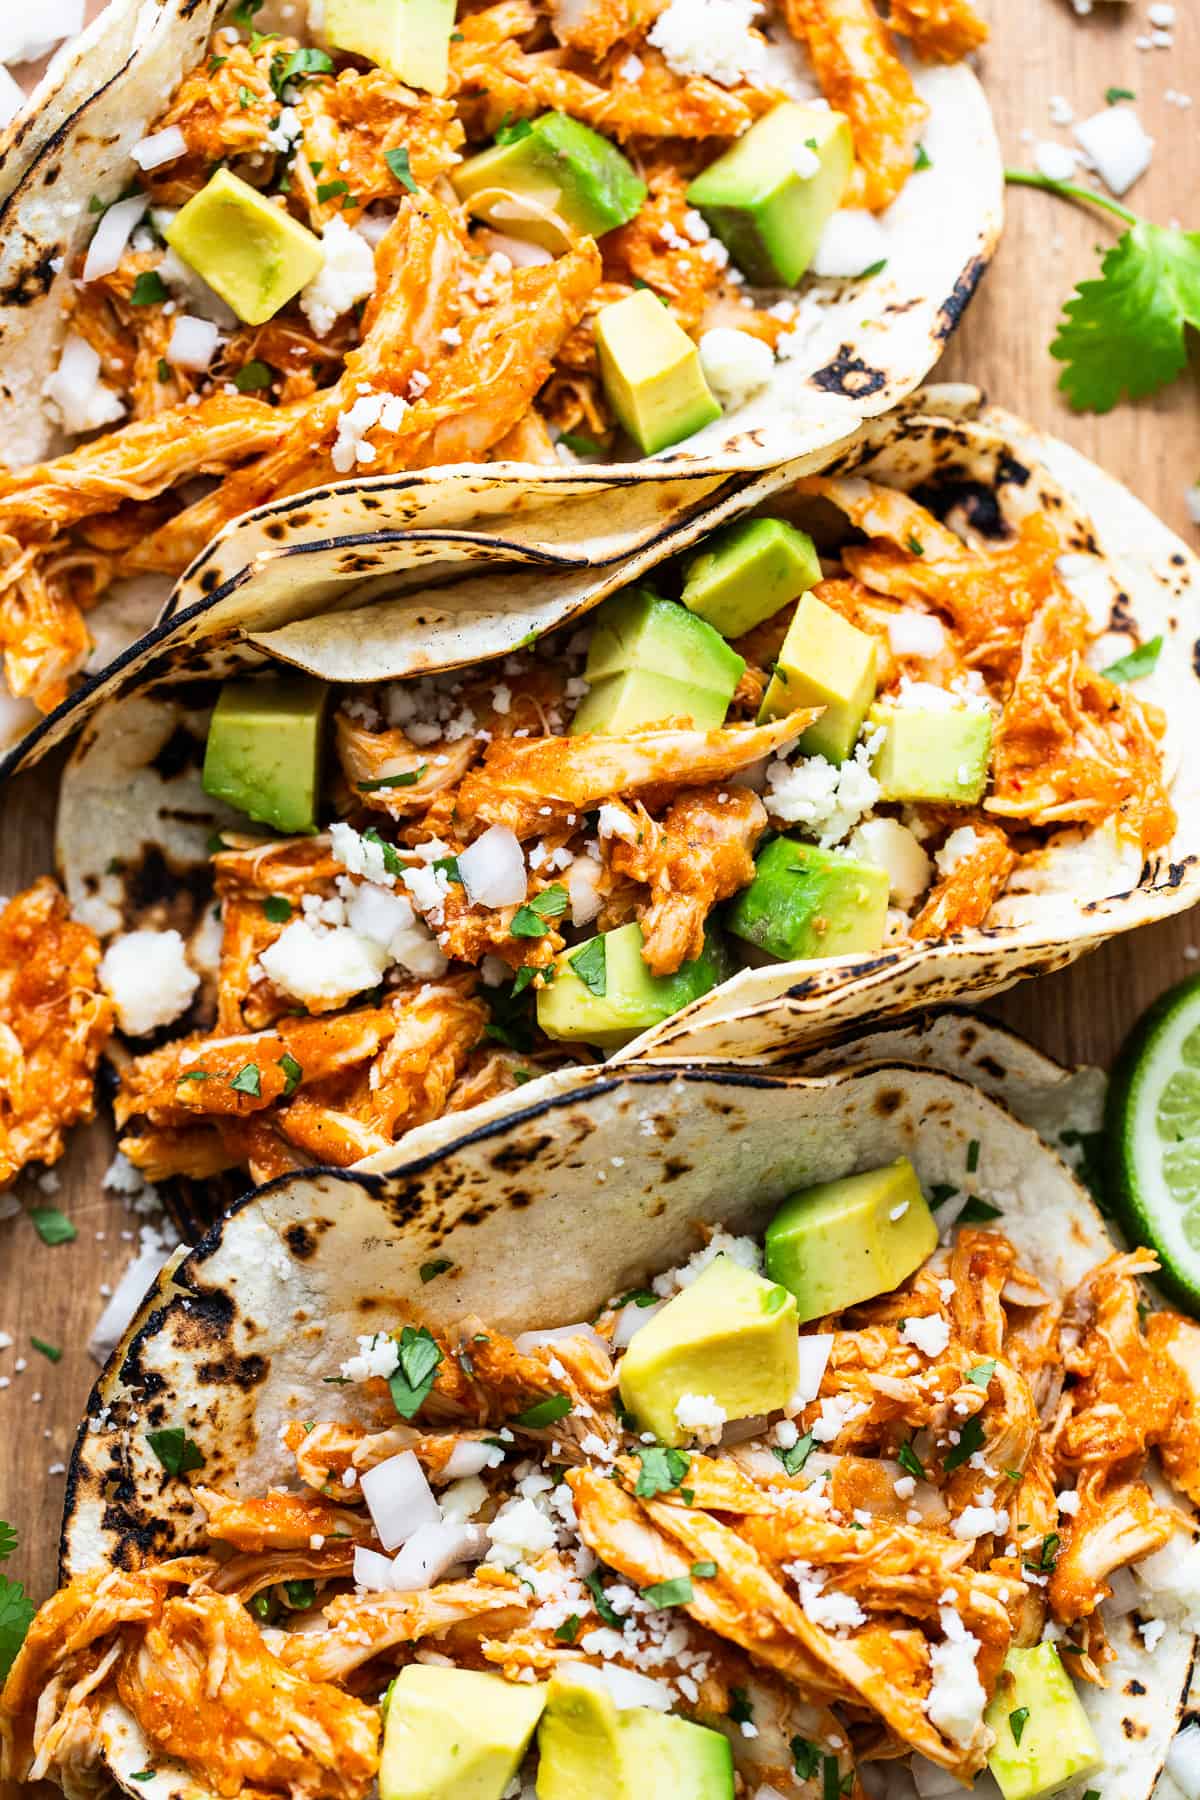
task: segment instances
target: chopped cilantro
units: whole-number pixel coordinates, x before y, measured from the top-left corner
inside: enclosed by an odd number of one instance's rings
[[[443,1360],[442,1351],[427,1329],[405,1326],[402,1331],[398,1351],[398,1367],[389,1378],[389,1390],[397,1412],[406,1419],[411,1419],[418,1411],[432,1389],[437,1369]]]
[[[1054,1569],[1061,1541],[1058,1533],[1048,1533],[1043,1538],[1039,1554],[1036,1560],[1030,1557],[1024,1558],[1024,1566],[1033,1572],[1040,1573],[1049,1573]]]
[[[648,1498],[678,1489],[689,1470],[690,1458],[680,1450],[654,1445],[635,1452],[641,1465],[634,1491],[637,1497]]]
[[[157,372],[160,383],[169,383],[172,379],[172,370],[165,358],[159,357],[157,364]]]
[[[583,433],[571,432],[562,432],[558,441],[576,455],[602,454],[605,447],[593,438]]]
[[[345,195],[349,193],[349,185],[343,180],[338,179],[328,183],[319,184],[316,191],[318,202],[323,203],[340,195]]]
[[[772,1452],[776,1459],[782,1464],[787,1475],[791,1476],[803,1469],[814,1447],[814,1439],[811,1430],[802,1436],[790,1448],[774,1447]]]
[[[362,833],[363,840],[373,844],[381,850],[385,871],[396,877],[402,873],[403,865],[395,847],[382,838],[375,827],[370,827]]]
[[[568,896],[565,886],[560,883],[555,883],[533,895],[529,901],[518,908],[511,921],[510,932],[512,936],[522,938],[539,938],[545,935],[549,928],[547,921],[561,916],[567,910]]]
[[[718,1567],[715,1561],[705,1560],[691,1564],[691,1576],[696,1579],[714,1579],[718,1572]]]
[[[984,1433],[981,1418],[977,1415],[967,1421],[961,1430],[958,1443],[949,1447],[941,1460],[944,1472],[950,1473],[965,1463],[971,1456],[982,1448],[984,1441]]]
[[[190,1439],[182,1428],[170,1427],[146,1433],[146,1441],[168,1476],[175,1478],[194,1470],[202,1468],[205,1464],[204,1455],[194,1441]]]
[[[799,1735],[790,1740],[790,1746],[795,1772],[800,1780],[807,1780],[816,1773],[820,1759],[820,1752],[815,1744]]]
[[[975,1224],[989,1222],[1001,1216],[1002,1209],[973,1195],[967,1202],[958,1217],[958,1224]]]
[[[917,557],[923,556],[924,552],[923,543],[918,539],[914,533],[910,532],[906,539],[906,546],[910,553]]]
[[[630,1291],[613,1302],[614,1309],[619,1309],[631,1303],[642,1309],[658,1304],[659,1298],[654,1292],[648,1289]]]
[[[183,1072],[178,1077],[178,1082],[193,1081],[200,1082],[212,1079],[212,1072],[202,1068],[194,1068]]]
[[[753,1719],[753,1707],[746,1689],[734,1686],[730,1688],[730,1701],[728,1716],[735,1724],[751,1723]]]
[[[989,1384],[996,1366],[996,1359],[985,1359],[968,1370],[966,1374],[966,1380],[975,1385],[985,1387]]]
[[[641,1589],[641,1595],[653,1609],[659,1610],[674,1606],[687,1604],[693,1597],[693,1589],[690,1577],[681,1576],[651,1585]]]
[[[132,306],[141,306],[162,303],[168,299],[169,292],[164,282],[156,271],[150,270],[139,273],[134,282],[129,299]]]
[[[579,1633],[582,1622],[578,1614],[573,1614],[555,1628],[554,1635],[557,1641],[570,1644],[574,1643]]]
[[[1126,655],[1116,660],[1101,671],[1102,676],[1115,683],[1124,684],[1152,673],[1157,664],[1164,642],[1162,634],[1158,634],[1137,647]]]
[[[404,146],[398,146],[385,152],[384,159],[390,171],[406,190],[411,193],[417,193],[417,185],[412,174],[408,149]]]
[[[958,1195],[959,1189],[951,1184],[945,1183],[936,1183],[931,1186],[930,1193],[930,1205],[936,1209]]]
[[[966,1161],[966,1168],[968,1173],[975,1173],[978,1168],[981,1148],[979,1140],[971,1140],[968,1145]]]
[[[583,1577],[584,1585],[590,1590],[597,1613],[605,1624],[620,1629],[622,1621],[608,1600],[601,1584],[599,1570],[594,1570]]]
[[[1136,91],[1126,88],[1117,86],[1110,86],[1105,91],[1106,104],[1111,106],[1122,100],[1136,100]]]
[[[275,378],[275,370],[267,363],[258,359],[253,359],[242,366],[233,377],[233,384],[240,393],[260,391],[270,387]]]
[[[288,1605],[295,1610],[304,1610],[313,1606],[316,1599],[316,1590],[314,1581],[305,1579],[287,1581],[283,1583],[285,1597]]]
[[[389,789],[408,787],[417,784],[426,773],[428,768],[428,764],[422,764],[416,769],[357,783],[358,790],[365,793]]]
[[[917,1479],[925,1479],[924,1467],[914,1451],[911,1440],[900,1446],[897,1459],[902,1469],[909,1475]]]
[[[919,172],[932,167],[933,163],[923,144],[918,143],[913,166],[914,172]]]
[[[1020,1744],[1024,1728],[1030,1715],[1029,1707],[1022,1707],[1015,1710],[1008,1715],[1008,1720],[1014,1743]]]
[[[444,875],[449,883],[453,884],[464,885],[459,869],[458,857],[451,855],[435,860],[431,865],[434,870]]]
[[[511,1424],[528,1429],[541,1429],[572,1412],[572,1401],[567,1394],[555,1394],[531,1406],[512,1418]]]
[[[293,910],[291,902],[283,895],[269,895],[262,903],[262,910],[269,922],[276,923],[286,923],[290,918]]]
[[[129,1779],[139,1782],[146,1782],[152,1779],[156,1771],[151,1769],[130,1773]]]
[[[604,937],[600,935],[589,941],[567,958],[569,964],[591,994],[599,998],[607,997],[606,945]]]
[[[231,1080],[229,1084],[234,1091],[253,1097],[261,1097],[261,1077],[259,1068],[255,1063],[251,1062],[243,1066]]]
[[[6,1521],[0,1519],[0,1562],[7,1560],[17,1548],[18,1540],[15,1529]]]
[[[301,47],[287,56],[281,51],[272,57],[270,71],[270,81],[276,96],[282,100],[284,88],[291,82],[309,80],[319,75],[333,73],[332,59],[326,52],[312,47]]]
[[[78,1236],[77,1229],[59,1209],[51,1207],[37,1207],[30,1210],[29,1216],[41,1240],[49,1246],[56,1246],[73,1241]]]
[[[56,1364],[61,1361],[63,1354],[62,1349],[35,1336],[31,1336],[30,1341],[33,1348],[48,1359],[52,1363]]]
[[[420,1265],[419,1272],[420,1279],[423,1284],[427,1284],[453,1267],[452,1261],[447,1258],[438,1258],[426,1262]]]
[[[523,119],[510,122],[506,113],[495,133],[495,142],[500,145],[510,145],[519,141],[531,134],[533,125],[527,120]]]
[[[283,1071],[285,1078],[285,1084],[282,1094],[282,1098],[287,1098],[296,1090],[303,1078],[303,1067],[288,1051],[278,1060],[278,1065]]]
[[[886,257],[871,264],[860,272],[859,279],[866,279],[874,276],[880,273],[886,268],[888,260]]]

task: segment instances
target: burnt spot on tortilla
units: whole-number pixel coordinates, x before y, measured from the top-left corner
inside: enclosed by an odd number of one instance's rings
[[[1137,1741],[1148,1736],[1149,1729],[1145,1722],[1127,1716],[1122,1719],[1122,1730],[1126,1738],[1131,1741]]]
[[[382,509],[382,502],[379,497],[372,495],[364,495],[360,494],[357,501],[364,511],[377,511]]]
[[[554,1140],[550,1135],[544,1134],[521,1142],[511,1144],[495,1151],[491,1158],[491,1168],[497,1172],[511,1173],[523,1170],[540,1160],[543,1155],[550,1150]]]
[[[42,174],[41,185],[45,188],[52,187],[57,181],[61,172],[61,165],[53,164]]]
[[[199,585],[203,595],[208,596],[220,585],[221,577],[218,569],[210,567],[204,571],[199,580]]]
[[[29,259],[23,266],[19,266],[8,282],[0,288],[0,306],[22,307],[32,305],[49,293],[55,278],[54,262],[59,260],[60,246],[51,245],[48,249],[31,252]]]
[[[166,781],[170,781],[186,771],[201,764],[204,756],[204,742],[183,725],[176,726],[153,759],[150,766]]]
[[[1007,1072],[1001,1063],[995,1058],[989,1055],[985,1055],[979,1059],[977,1066],[980,1071],[998,1081],[1005,1080]]]
[[[267,521],[263,527],[264,535],[276,542],[284,541],[289,534],[287,524],[277,519],[272,519]]]
[[[383,566],[383,559],[376,555],[359,552],[343,555],[339,560],[339,571],[347,573],[367,573]]]
[[[809,384],[823,391],[842,395],[854,399],[862,399],[878,392],[885,387],[888,379],[885,371],[873,367],[855,354],[852,344],[842,344],[832,360],[809,376]]]
[[[240,1357],[222,1357],[213,1361],[200,1363],[195,1370],[198,1381],[204,1384],[222,1387],[235,1386],[245,1393],[264,1382],[270,1368],[270,1361],[260,1354],[251,1354]]]
[[[1124,1693],[1128,1696],[1142,1696],[1146,1694],[1147,1690],[1144,1684],[1139,1680],[1135,1678],[1131,1678],[1124,1688]]]
[[[987,266],[988,258],[978,254],[966,267],[959,276],[951,293],[943,302],[939,309],[934,329],[935,338],[943,343],[951,336],[958,326]]]
[[[295,1260],[304,1261],[311,1259],[315,1255],[318,1245],[318,1240],[306,1225],[297,1222],[287,1227],[283,1235],[289,1252]]]
[[[998,457],[996,466],[997,480],[1003,485],[1026,486],[1031,477],[1031,470],[1008,451],[1001,451]]]
[[[874,1109],[879,1116],[885,1118],[890,1117],[896,1113],[903,1104],[903,1095],[899,1089],[889,1089],[879,1093],[874,1100]]]
[[[691,1172],[692,1165],[686,1158],[675,1156],[665,1158],[663,1165],[660,1179],[665,1183],[670,1183],[685,1176]]]
[[[1137,622],[1131,611],[1129,595],[1122,590],[1116,596],[1110,609],[1108,624],[1108,631],[1119,633],[1130,633],[1136,637],[1138,633]]]
[[[212,875],[208,865],[176,865],[170,861],[159,844],[145,843],[137,859],[126,864],[123,873],[127,915],[136,918],[155,912],[189,929],[211,899]]]
[[[917,485],[912,491],[913,500],[944,521],[950,512],[960,510],[971,528],[981,536],[994,541],[1004,541],[1011,537],[1011,529],[1002,509],[995,486],[964,477],[949,479],[936,478],[934,483]]]

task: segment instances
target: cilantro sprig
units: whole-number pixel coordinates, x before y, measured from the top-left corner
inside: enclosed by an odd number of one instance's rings
[[[1050,355],[1065,365],[1058,384],[1074,408],[1101,413],[1111,410],[1124,395],[1134,400],[1157,392],[1181,375],[1187,366],[1186,327],[1200,328],[1200,233],[1154,225],[1114,200],[1071,182],[1056,181],[1028,170],[1007,170],[1009,184],[1041,188],[1072,201],[1099,206],[1123,221],[1127,228],[1102,258],[1099,278],[1082,281],[1064,307]]]

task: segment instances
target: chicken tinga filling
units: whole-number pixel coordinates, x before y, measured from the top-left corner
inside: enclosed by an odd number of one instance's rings
[[[1122,844],[1135,869],[1174,833],[1157,709],[1086,661],[1095,636],[1084,607],[1058,576],[1059,541],[1045,515],[1030,517],[1008,541],[968,544],[906,494],[857,479],[813,478],[806,497],[839,507],[858,531],[822,558],[809,535],[781,518],[752,518],[725,529],[647,587],[618,592],[584,620],[483,669],[342,690],[292,675],[227,681],[208,723],[204,787],[260,827],[222,830],[210,862],[215,899],[190,937],[150,926],[109,936],[101,961],[90,925],[112,934],[127,896],[120,853],[69,929],[81,942],[76,981],[20,998],[48,957],[27,964],[23,911],[47,905],[47,883],[0,913],[0,966],[12,965],[0,1012],[30,1078],[9,1088],[0,1122],[10,1141],[0,1173],[57,1153],[76,1086],[53,1079],[58,1059],[69,1056],[87,1078],[116,1024],[139,1053],[121,1049],[116,1111],[123,1152],[150,1181],[243,1168],[260,1182],[310,1162],[344,1166],[388,1148],[411,1128],[503,1093],[556,1066],[613,1052],[753,963],[805,962],[939,940],[1004,922],[996,903],[1042,878],[1064,835]]]
[[[957,1196],[958,1219],[942,1239],[911,1163],[904,1159],[792,1194],[772,1216],[762,1241],[713,1230],[690,1260],[611,1300],[593,1320],[506,1336],[474,1317],[447,1331],[396,1318],[354,1344],[327,1345],[327,1415],[285,1419],[279,1442],[293,1479],[263,1494],[211,1484],[186,1419],[137,1423],[170,1480],[188,1481],[200,1524],[193,1554],[141,1568],[100,1568],[74,1579],[38,1613],[0,1699],[1,1773],[93,1791],[106,1711],[119,1701],[144,1735],[147,1763],[132,1779],[179,1767],[206,1792],[360,1797],[378,1776],[381,1800],[495,1800],[520,1795],[555,1800],[943,1794],[946,1772],[969,1784],[986,1766],[1008,1800],[1031,1800],[1100,1770],[1100,1751],[1076,1684],[1104,1687],[1112,1653],[1102,1607],[1122,1583],[1133,1588],[1148,1653],[1168,1626],[1151,1615],[1195,1594],[1192,1502],[1200,1497],[1198,1328],[1172,1312],[1148,1310],[1138,1279],[1156,1266],[1148,1252],[1110,1255],[1067,1292],[1051,1292],[1021,1263],[998,1206]],[[455,1281],[449,1256],[421,1266],[423,1283]],[[1150,1451],[1182,1499],[1169,1499]]]
[[[987,35],[964,0],[893,0],[886,25],[870,0],[783,0],[766,13],[752,0],[646,0],[638,6],[517,0],[404,9],[346,0],[325,7],[324,48],[253,28],[262,0],[243,0],[93,206],[97,227],[70,274],[68,337],[45,394],[67,434],[88,439],[56,459],[0,478],[0,645],[9,689],[47,709],[62,700],[90,650],[86,613],[116,577],[180,574],[226,522],[263,503],[341,477],[498,459],[530,464],[655,453],[686,438],[771,384],[777,359],[798,355],[823,316],[806,276],[873,277],[888,259],[888,236],[874,219],[929,162],[919,141],[929,112],[896,48],[898,32],[926,62],[957,62]]]

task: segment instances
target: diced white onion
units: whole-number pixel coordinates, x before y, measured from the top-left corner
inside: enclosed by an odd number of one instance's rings
[[[92,238],[84,264],[81,279],[85,284],[113,273],[119,265],[134,230],[146,212],[147,202],[145,195],[140,194],[111,205],[103,215]]]
[[[65,430],[72,435],[115,422],[123,416],[125,408],[118,395],[100,380],[100,358],[98,352],[76,333],[67,333],[57,367],[43,384],[43,391],[57,408]]]
[[[487,229],[479,229],[474,234],[474,242],[481,245],[490,254],[503,254],[515,267],[537,266],[547,264],[554,260],[551,252],[539,244],[512,237],[504,233]]]
[[[405,1543],[422,1527],[440,1523],[441,1511],[415,1454],[411,1451],[405,1451],[364,1472],[361,1477],[361,1489],[378,1536],[385,1549],[393,1550]]]
[[[508,827],[493,825],[458,856],[458,870],[470,901],[474,904],[496,908],[523,903],[527,893],[527,878],[524,854],[519,841]]]
[[[175,317],[165,356],[167,363],[178,368],[200,372],[208,369],[217,350],[219,335],[216,325],[210,321],[187,314],[180,314]]]
[[[940,620],[933,615],[914,612],[901,612],[888,615],[888,633],[893,655],[923,658],[935,657],[945,646],[945,632]]]
[[[962,1795],[962,1785],[953,1774],[918,1754],[914,1754],[910,1763],[910,1772],[920,1800],[942,1800],[943,1796]]]
[[[433,1585],[456,1563],[481,1559],[489,1546],[488,1532],[482,1527],[443,1521],[436,1524],[421,1525],[392,1562],[392,1587],[402,1592],[422,1591]]]
[[[1200,1800],[1200,1727],[1191,1723],[1174,1737],[1165,1760],[1166,1771],[1181,1790],[1188,1800]]]
[[[595,857],[584,855],[575,858],[567,873],[566,881],[573,925],[579,927],[587,924],[598,915],[602,905],[598,884],[604,867]]]
[[[141,170],[150,171],[178,159],[187,153],[187,141],[179,126],[170,126],[141,140],[132,147],[131,156]]]
[[[822,278],[857,278],[878,262],[886,261],[891,249],[887,233],[871,213],[861,209],[844,209],[834,213],[825,227],[812,262],[812,272]]]
[[[612,1341],[614,1348],[620,1350],[626,1349],[637,1331],[650,1322],[662,1308],[662,1302],[652,1306],[642,1307],[631,1301],[618,1314]]]
[[[448,1482],[478,1475],[482,1470],[497,1467],[504,1459],[504,1452],[496,1446],[481,1441],[468,1439],[455,1445],[444,1466],[443,1473]]]
[[[600,1666],[572,1663],[570,1673],[571,1682],[607,1695],[618,1709],[644,1707],[663,1712],[670,1712],[674,1702],[672,1690],[663,1683],[611,1663]]]
[[[589,1323],[580,1323],[547,1330],[523,1332],[514,1340],[517,1350],[524,1354],[543,1346],[574,1338],[585,1338],[604,1353],[608,1353],[608,1345]]]
[[[443,1518],[447,1523],[464,1524],[476,1515],[487,1501],[488,1490],[476,1474],[453,1482],[449,1487],[442,1490],[439,1497]]]
[[[372,248],[376,248],[393,224],[396,216],[396,209],[383,213],[365,212],[359,219],[355,228]]]
[[[834,1339],[832,1333],[800,1334],[798,1341],[799,1353],[799,1376],[797,1388],[785,1410],[790,1414],[800,1411],[817,1397],[826,1370]]]
[[[1113,105],[1074,126],[1074,135],[1109,189],[1117,196],[1123,195],[1145,171],[1150,162],[1155,141],[1145,131],[1136,113],[1131,108]]]
[[[353,1572],[354,1581],[358,1586],[373,1592],[392,1591],[392,1564],[391,1559],[369,1548],[356,1547],[354,1555]]]
[[[1112,1617],[1124,1617],[1145,1605],[1145,1595],[1129,1567],[1118,1567],[1111,1572],[1108,1578],[1112,1593],[1106,1604],[1106,1610]]]

